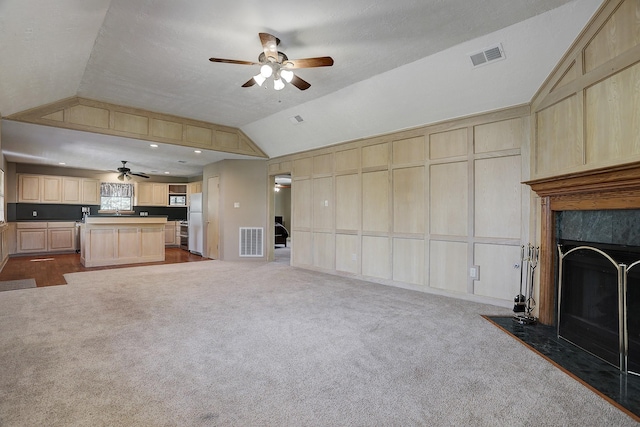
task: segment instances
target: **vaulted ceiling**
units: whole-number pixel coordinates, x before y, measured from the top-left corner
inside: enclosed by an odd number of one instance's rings
[[[124,159],[160,170],[169,170],[182,155],[186,160],[173,173],[187,177],[207,162],[243,156],[208,151],[196,159],[186,148],[170,147],[171,153],[147,150],[148,142],[109,137],[16,122],[5,118],[17,113],[75,96],[238,128],[269,156],[273,157],[529,102],[603,0],[485,0],[479,3],[466,0],[327,0],[320,2],[293,0],[256,1],[168,0],[2,0],[0,4],[0,113],[5,119],[2,124],[2,147],[8,161],[49,164],[63,161],[73,167],[115,168]],[[262,48],[257,33],[268,32],[282,40],[279,49],[291,59],[330,55],[336,63],[331,67],[300,69],[295,73],[312,85],[303,92],[290,85],[279,91],[256,85],[245,89],[240,86],[258,72],[258,66],[212,63],[207,58],[216,57],[256,62]],[[500,43],[506,59],[474,68],[468,55]],[[304,121],[295,125],[290,118],[299,115]],[[65,153],[65,160],[54,158],[57,151]]]

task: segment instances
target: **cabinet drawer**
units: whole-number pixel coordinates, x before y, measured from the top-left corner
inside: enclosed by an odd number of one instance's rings
[[[45,222],[18,222],[16,226],[17,229],[46,229],[47,227],[47,223]]]

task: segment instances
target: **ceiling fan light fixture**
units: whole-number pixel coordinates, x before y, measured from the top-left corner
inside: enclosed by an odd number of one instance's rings
[[[285,85],[283,81],[282,80],[278,78],[279,79],[274,80],[274,88],[275,90],[279,90],[283,89]]]
[[[116,178],[120,181],[124,181],[124,174],[121,174]]]
[[[265,78],[265,79],[270,77],[273,73],[273,68],[268,64],[263,64],[260,70],[260,75]]]
[[[289,83],[292,81],[294,74],[292,71],[286,69],[282,69],[280,72],[280,75],[282,79]]]
[[[266,79],[266,78],[261,75],[262,74],[257,74],[257,75],[253,77],[254,81],[260,86],[262,86],[262,85]]]

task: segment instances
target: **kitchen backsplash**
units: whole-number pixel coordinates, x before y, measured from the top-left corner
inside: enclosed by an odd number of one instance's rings
[[[81,207],[86,205],[52,204],[9,203],[7,204],[7,217],[8,221],[51,221],[58,220],[77,221],[82,219],[82,214]],[[137,216],[142,212],[148,212],[148,215],[166,215],[168,220],[187,220],[187,207],[167,207],[142,206],[133,208]],[[89,205],[91,215],[98,215],[99,205]],[[36,216],[32,215],[36,211]]]

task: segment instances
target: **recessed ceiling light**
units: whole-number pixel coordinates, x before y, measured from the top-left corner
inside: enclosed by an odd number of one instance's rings
[[[202,152],[201,150],[194,150],[194,153],[199,154],[203,153]]]
[[[166,174],[170,174],[170,172],[168,171],[163,172]]]
[[[59,162],[59,165],[66,165],[66,163],[64,162]]]
[[[150,147],[154,148],[158,148],[158,144],[150,144]]]

